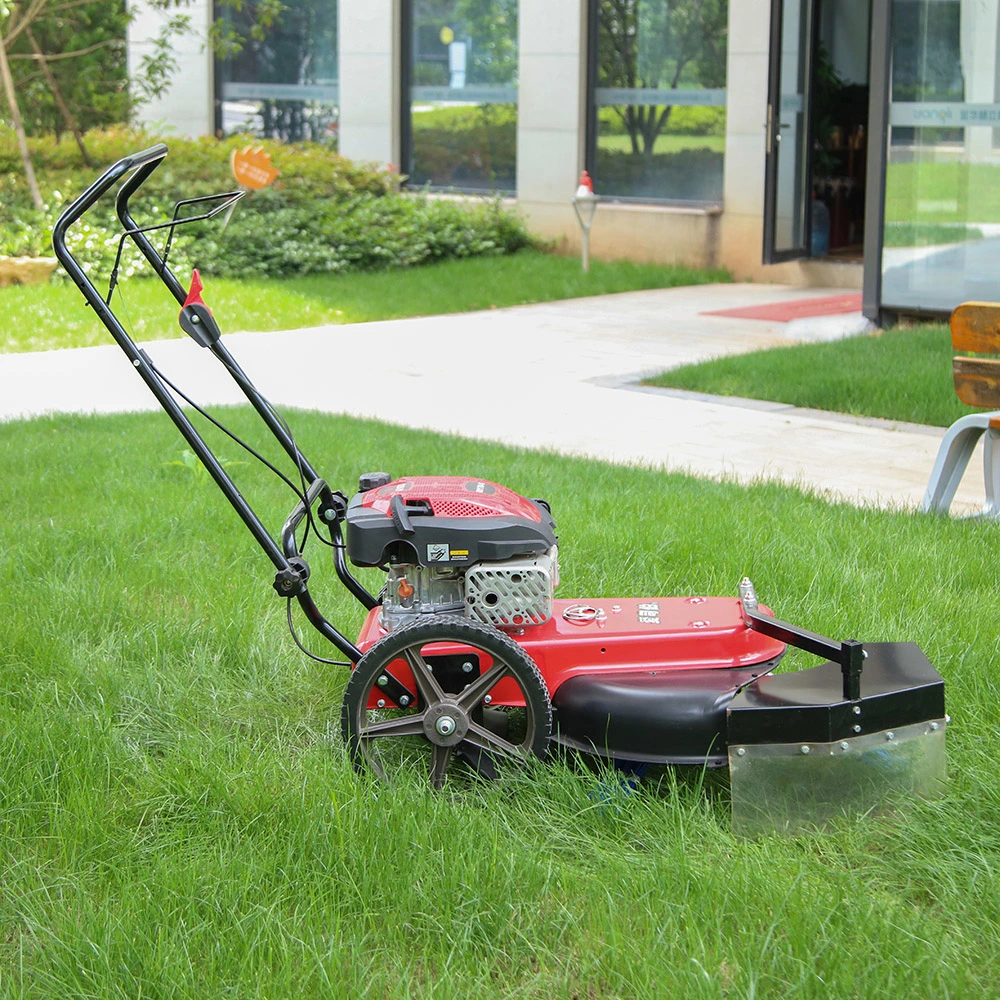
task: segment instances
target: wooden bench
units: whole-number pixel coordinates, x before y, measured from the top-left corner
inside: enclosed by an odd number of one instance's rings
[[[954,422],[944,436],[920,509],[927,512],[947,513],[964,472],[979,439],[984,433],[984,470],[986,502],[981,515],[1000,518],[1000,358],[987,355],[1000,355],[1000,303],[967,302],[954,309],[950,321],[953,349],[967,354],[953,358],[954,388],[960,400],[968,405],[993,410],[963,417]]]

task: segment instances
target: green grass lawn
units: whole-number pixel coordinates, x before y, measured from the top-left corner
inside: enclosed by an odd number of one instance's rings
[[[337,723],[345,673],[307,660],[289,642],[268,563],[214,489],[176,461],[183,445],[165,416],[56,417],[0,427],[0,565],[6,584],[0,591],[0,996],[40,998],[545,998],[752,998],[986,997],[1000,978],[1000,794],[993,751],[999,726],[995,579],[1000,536],[990,525],[835,505],[767,483],[749,488],[516,450],[315,414],[289,414],[298,442],[331,482],[349,491],[359,471],[475,473],[550,500],[560,528],[563,596],[732,593],[745,572],[779,615],[837,637],[918,641],[948,681],[950,781],[947,797],[792,840],[737,841],[730,833],[725,777],[670,771],[631,795],[611,795],[590,772],[559,763],[500,784],[438,796],[404,777],[389,790],[354,775],[345,758]],[[283,487],[240,465],[239,483],[269,524],[278,527],[294,501]],[[317,603],[350,635],[363,618],[312,552]],[[241,434],[259,440],[257,419],[239,409],[226,416]]]
[[[955,395],[952,380],[952,348],[948,327],[939,323],[889,330],[877,336],[859,336],[825,343],[798,345],[714,359],[705,363],[678,367],[648,380],[647,384],[715,394],[768,400],[852,414],[948,427],[958,417],[975,411],[961,403]]]
[[[514,255],[472,258],[406,270],[246,281],[206,277],[204,297],[225,332],[282,330],[333,323],[346,323],[475,310],[626,291],[732,280],[728,272],[622,261],[592,261],[590,272],[583,273],[578,258],[525,250]],[[69,281],[41,286],[0,288],[0,304],[5,318],[0,353],[89,346],[111,340],[75,287]],[[137,340],[184,336],[176,321],[177,305],[158,281],[143,278],[121,283],[125,309],[116,295],[111,305],[132,324]],[[105,293],[107,283],[94,280],[100,292]],[[186,283],[189,275],[178,275]]]

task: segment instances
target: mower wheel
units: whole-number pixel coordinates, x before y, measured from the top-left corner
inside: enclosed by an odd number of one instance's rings
[[[401,627],[374,644],[358,663],[345,690],[341,716],[342,734],[355,767],[389,781],[396,773],[415,767],[425,770],[434,789],[441,789],[452,764],[457,757],[482,777],[494,778],[506,763],[545,757],[552,729],[552,711],[546,685],[534,662],[518,644],[497,629],[465,618],[441,615],[431,620]]]

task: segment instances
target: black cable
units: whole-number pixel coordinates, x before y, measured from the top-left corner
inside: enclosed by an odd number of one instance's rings
[[[154,363],[150,361],[150,367],[157,376],[174,392],[206,419],[276,475],[290,488],[300,501],[304,501],[304,493],[280,470],[194,401],[158,369]]]
[[[275,420],[286,434],[292,447],[294,454],[293,461],[299,474],[301,488],[300,499],[304,504],[308,486],[303,465],[305,459],[295,441],[294,436],[289,425],[279,410],[260,391],[256,390],[258,396]],[[333,542],[324,538],[315,522],[311,507],[307,505],[305,513],[307,526],[305,535],[299,551],[304,551],[310,528],[320,542],[331,547],[335,547]],[[246,374],[231,365],[227,359],[219,358],[222,364],[239,383],[239,377],[246,378]],[[285,476],[281,477],[291,486],[290,482]]]
[[[290,597],[287,602],[287,617],[288,627],[294,642],[303,653],[314,660],[325,664],[341,666],[352,666],[351,661],[340,661],[318,656],[307,649],[298,638],[294,626],[292,615],[292,600]]]

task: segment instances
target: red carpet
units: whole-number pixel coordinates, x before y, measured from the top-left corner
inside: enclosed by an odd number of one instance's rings
[[[862,293],[849,293],[841,295],[817,298],[806,298],[783,302],[740,308],[704,312],[703,315],[722,316],[736,318],[764,320],[775,322],[787,322],[795,319],[858,312],[862,311]]]

